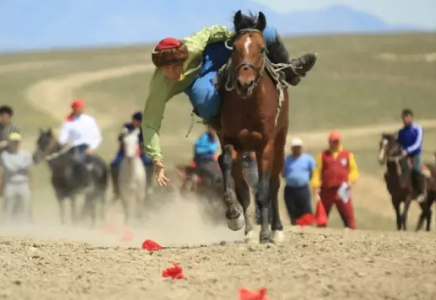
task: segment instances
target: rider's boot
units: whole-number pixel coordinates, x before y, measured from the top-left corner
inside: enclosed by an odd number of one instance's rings
[[[117,200],[119,196],[119,192],[118,177],[118,167],[116,166],[111,166],[110,168],[111,172],[111,176],[112,180],[114,200]]]
[[[301,77],[306,76],[306,73],[310,71],[314,66],[317,60],[317,53],[308,53],[301,56],[297,58],[290,59],[289,54],[282,40],[279,37],[275,43],[268,47],[268,56],[271,61],[276,64],[282,63],[287,64],[291,64],[291,66],[280,70],[285,73],[285,79],[290,85],[295,86],[301,81]]]

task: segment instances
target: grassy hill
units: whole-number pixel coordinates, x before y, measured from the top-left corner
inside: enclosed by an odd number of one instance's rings
[[[290,135],[308,136],[302,133],[320,132],[338,129],[389,124],[397,122],[401,126],[399,115],[402,108],[409,107],[415,111],[417,120],[433,120],[436,107],[436,88],[434,84],[436,77],[436,34],[360,36],[337,36],[288,39],[286,43],[294,57],[310,51],[317,51],[321,55],[316,67],[298,87],[290,89],[291,102],[290,109]],[[42,80],[57,78],[66,78],[71,75],[133,65],[149,63],[150,46],[136,46],[125,48],[83,50],[50,53],[34,53],[0,56],[0,103],[12,104],[16,110],[15,121],[28,137],[33,137],[40,126],[58,126],[62,116],[50,114],[40,108],[47,105],[43,97],[38,105],[29,103],[26,89]],[[72,91],[72,95],[83,97],[99,119],[110,119],[110,124],[104,130],[105,142],[100,152],[109,160],[115,151],[116,145],[115,139],[121,123],[129,119],[134,110],[142,109],[147,94],[150,72],[138,72],[131,75],[95,82]],[[161,132],[164,153],[168,162],[185,162],[191,157],[192,141],[204,128],[197,124],[189,139],[184,138],[191,121],[189,99],[184,95],[179,95],[168,103]],[[355,152],[359,164],[365,173],[376,177],[380,176],[381,170],[377,164],[378,130],[363,134],[345,136],[344,144]],[[364,194],[359,205],[358,218],[364,228],[393,228],[393,224],[365,207],[374,205],[372,201],[366,202]],[[425,143],[426,159],[433,159],[431,153],[436,147],[433,137],[436,130],[429,126],[425,132],[426,139]],[[306,147],[312,154],[324,147],[322,142],[307,140]],[[59,104],[67,111],[68,104],[72,99],[59,99]],[[46,171],[40,171],[42,175],[37,179],[41,182],[46,182]]]

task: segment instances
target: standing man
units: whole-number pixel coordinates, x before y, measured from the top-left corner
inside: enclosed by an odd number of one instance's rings
[[[282,174],[286,181],[286,184],[284,192],[284,196],[285,202],[292,225],[296,225],[296,220],[307,214],[312,214],[310,183],[313,172],[316,166],[314,158],[310,155],[306,153],[303,153],[303,143],[301,139],[296,138],[291,141],[291,154],[286,157],[283,169]]]
[[[58,140],[59,144],[71,146],[76,155],[75,156],[76,164],[81,175],[83,186],[87,189],[89,189],[91,184],[90,179],[90,171],[87,165],[89,162],[89,156],[95,153],[96,150],[100,145],[102,141],[102,137],[101,132],[94,117],[84,113],[85,105],[84,100],[78,99],[72,102],[71,107],[72,111],[68,116],[61,129]]]
[[[357,182],[359,175],[358,167],[353,154],[349,151],[343,148],[341,144],[341,135],[337,132],[332,132],[329,136],[329,148],[319,154],[316,160],[316,166],[312,178],[312,185],[315,195],[320,198],[327,214],[328,215],[333,204],[335,204],[339,212],[345,226],[351,229],[355,229],[356,225],[352,200],[350,193],[352,186]]]
[[[406,179],[412,179],[412,184],[415,198],[420,202],[425,199],[425,192],[426,188],[425,184],[425,180],[419,180],[419,178],[422,174],[421,169],[421,158],[423,138],[423,128],[413,122],[413,113],[411,109],[404,109],[402,112],[402,118],[404,126],[398,133],[397,140],[402,149],[402,156],[406,158],[400,161],[400,165],[402,170],[402,176]],[[408,162],[409,158],[412,164],[412,170],[409,169]],[[419,184],[420,181],[424,184]]]
[[[0,153],[4,151],[7,147],[8,143],[8,137],[10,133],[15,132],[19,133],[19,130],[17,126],[13,125],[11,121],[13,114],[13,109],[9,106],[5,105],[0,107]]]
[[[21,135],[15,132],[9,134],[8,138],[9,146],[0,155],[0,166],[2,167],[2,171],[0,174],[0,183],[4,185],[4,192],[3,215],[2,221],[7,222],[12,219],[17,202],[18,200],[22,210],[22,214],[29,222],[31,215],[31,207],[30,203],[31,199],[30,186],[31,178],[31,168],[33,165],[33,159],[31,153],[28,151],[20,149]]]

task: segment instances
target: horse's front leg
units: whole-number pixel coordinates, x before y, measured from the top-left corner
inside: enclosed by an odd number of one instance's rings
[[[272,242],[272,238],[271,233],[269,226],[269,222],[270,194],[270,188],[271,174],[273,163],[273,159],[274,155],[273,151],[274,147],[273,145],[273,141],[269,141],[261,151],[257,152],[258,162],[258,172],[259,176],[258,187],[256,195],[256,202],[259,208],[261,221],[260,238],[260,243],[268,243]]]
[[[232,173],[232,169],[233,163],[236,158],[237,154],[233,146],[229,144],[225,144],[222,155],[220,157],[220,164],[223,175],[224,195],[224,202],[227,208],[226,215],[227,222],[228,228],[234,231],[240,230],[244,225],[244,217],[242,213],[242,206],[238,203],[233,185]]]
[[[392,203],[395,211],[396,217],[397,230],[401,230],[402,228],[402,224],[400,208],[401,201],[398,199],[394,197],[392,197]]]
[[[62,225],[65,225],[65,199],[64,195],[57,191],[55,191],[56,197],[58,204],[59,209],[60,221]]]
[[[411,197],[407,197],[407,198],[404,203],[404,206],[401,218],[402,223],[402,227],[404,231],[407,231],[407,222],[408,212],[412,198],[411,200]]]
[[[250,193],[250,189],[243,175],[242,168],[242,160],[238,159],[233,168],[233,177],[235,184],[235,189],[237,198],[239,202],[242,206],[244,215],[245,223],[245,239],[244,239],[246,243],[250,243],[254,239],[254,234],[252,222],[252,215],[250,207],[251,201]]]

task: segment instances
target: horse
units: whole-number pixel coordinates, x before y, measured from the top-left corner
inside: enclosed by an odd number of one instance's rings
[[[259,239],[261,243],[281,242],[284,238],[283,227],[279,214],[278,195],[280,184],[280,173],[283,167],[285,154],[284,150],[288,128],[288,102],[287,85],[281,72],[268,60],[266,42],[262,33],[266,26],[266,16],[260,11],[257,17],[253,15],[245,16],[239,10],[234,16],[233,22],[236,33],[231,47],[226,41],[227,47],[233,50],[229,60],[218,73],[216,84],[222,100],[220,111],[221,131],[219,135],[222,151],[219,161],[223,173],[227,226],[232,230],[237,231],[242,229],[245,222],[245,240],[249,241],[253,235],[253,228],[250,209],[250,191],[242,173],[241,158],[244,152],[255,151],[258,164],[258,174],[259,178],[257,186],[256,199],[260,211],[261,225]],[[272,209],[271,233],[268,220],[270,202]]]
[[[118,180],[120,195],[125,217],[125,225],[129,224],[132,213],[132,199],[136,202],[135,212],[138,219],[142,218],[142,209],[145,201],[146,193],[146,171],[143,163],[140,157],[140,150],[138,134],[140,130],[137,128],[129,133],[126,128],[121,137],[124,154],[120,165],[120,169],[118,175]]]
[[[414,192],[412,182],[413,178],[408,179],[402,175],[400,164],[403,160],[407,160],[407,158],[402,156],[400,146],[394,134],[382,133],[379,145],[379,149],[378,160],[381,165],[386,165],[387,168],[384,177],[388,191],[391,197],[391,200],[395,210],[397,227],[398,230],[407,230],[407,216],[411,201],[414,199]],[[420,185],[426,187],[426,198],[424,202],[420,202],[422,213],[416,230],[419,230],[422,226],[424,219],[427,219],[427,225],[429,229],[429,218],[431,218],[431,212],[426,207],[433,202],[436,190],[436,185],[434,181],[436,177],[436,171],[434,166],[430,164],[423,164],[424,169],[432,170],[430,175],[424,172],[423,173],[424,175],[416,179]],[[400,207],[401,203],[404,203],[404,207],[402,213]]]
[[[46,161],[51,172],[51,182],[59,207],[61,225],[65,225],[65,211],[64,204],[66,199],[69,198],[71,202],[71,221],[75,226],[79,220],[76,214],[76,198],[79,193],[85,193],[85,202],[82,211],[82,219],[88,212],[91,217],[91,227],[95,227],[96,217],[96,204],[100,201],[100,217],[103,221],[105,217],[105,196],[108,185],[108,170],[106,165],[102,158],[96,155],[90,156],[89,161],[92,168],[90,171],[92,184],[90,189],[86,190],[80,178],[74,157],[76,154],[73,148],[60,145],[57,141],[52,129],[48,128],[46,131],[41,129],[36,144],[36,148],[33,154],[34,163],[37,164],[42,161]]]

